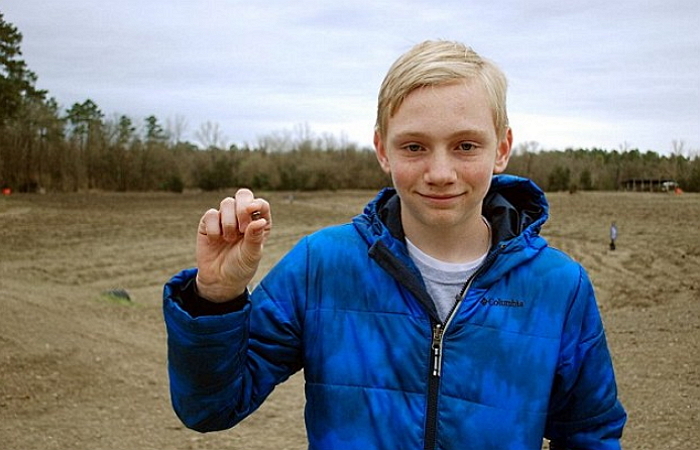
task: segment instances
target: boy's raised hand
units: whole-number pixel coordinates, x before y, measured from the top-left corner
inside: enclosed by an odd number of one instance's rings
[[[228,197],[221,201],[219,209],[209,209],[202,217],[199,224],[196,246],[196,255],[198,270],[196,283],[199,295],[210,301],[221,302],[232,299],[243,293],[255,274],[263,253],[263,246],[271,230],[271,214],[269,202],[257,197],[248,189],[238,189],[234,198]]]

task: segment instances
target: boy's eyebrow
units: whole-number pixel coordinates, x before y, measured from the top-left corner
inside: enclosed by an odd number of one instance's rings
[[[448,137],[449,140],[460,138],[487,139],[490,133],[488,130],[471,128],[471,129],[458,130],[452,133]],[[394,140],[419,139],[430,138],[432,133],[428,132],[408,130],[397,132],[394,136]]]

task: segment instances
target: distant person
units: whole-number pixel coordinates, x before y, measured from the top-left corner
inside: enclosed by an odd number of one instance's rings
[[[615,222],[612,222],[610,228],[610,250],[612,251],[616,250],[616,242],[618,234],[618,230]]]
[[[548,244],[538,233],[548,217],[548,204],[542,191],[527,179],[501,174],[508,164],[513,139],[506,112],[506,78],[496,66],[459,42],[429,41],[417,45],[393,63],[380,89],[374,142],[380,167],[392,177],[394,187],[382,190],[351,223],[330,227],[303,238],[265,277],[251,293],[246,289],[256,272],[272,227],[271,204],[244,188],[203,214],[197,230],[197,268],[181,271],[164,288],[164,314],[167,327],[170,386],[174,410],[187,426],[203,432],[231,428],[257,409],[277,385],[303,368],[306,400],[305,418],[310,449],[523,449],[540,450],[544,436],[558,449],[617,449],[627,415],[618,400],[613,368],[592,286],[583,267]]]

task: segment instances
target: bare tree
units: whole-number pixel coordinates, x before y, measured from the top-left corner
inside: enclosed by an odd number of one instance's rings
[[[675,139],[673,140],[672,141],[672,153],[673,155],[678,157],[685,156],[685,141],[683,140],[679,140]]]
[[[170,118],[166,119],[166,133],[169,139],[169,144],[172,146],[177,144],[183,141],[183,137],[188,127],[187,119],[182,115],[177,114],[174,118]]]
[[[536,141],[528,141],[526,142],[522,142],[517,145],[514,150],[514,155],[526,155],[532,153],[536,153],[540,151],[540,144]]]
[[[276,131],[274,131],[258,138],[258,147],[266,151],[275,152],[285,152],[293,150],[295,143],[293,133],[287,129]]]
[[[220,128],[218,123],[215,123],[208,121],[200,125],[200,129],[196,131],[195,136],[197,141],[206,149],[214,148],[221,149],[226,149],[226,138]]]

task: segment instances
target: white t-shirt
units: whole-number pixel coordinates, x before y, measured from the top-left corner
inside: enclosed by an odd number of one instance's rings
[[[487,255],[488,251],[475,260],[463,263],[450,263],[439,260],[423,252],[410,241],[406,239],[409,255],[417,266],[423,277],[427,290],[434,302],[440,319],[444,322],[457,300],[459,294],[467,280],[474,274],[483,263]]]

